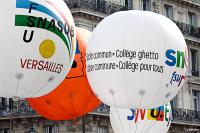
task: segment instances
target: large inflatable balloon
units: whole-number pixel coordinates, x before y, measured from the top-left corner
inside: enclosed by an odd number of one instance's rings
[[[77,47],[74,61],[72,67],[65,80],[55,90],[48,94],[44,96],[37,98],[27,99],[28,102],[33,109],[44,117],[53,120],[65,120],[74,119],[82,116],[99,106],[100,102],[93,93],[87,80],[86,74],[86,70],[85,66],[86,62],[84,56],[85,58],[86,49],[86,45],[91,34],[89,31],[81,28],[76,28],[77,38]]]
[[[48,93],[58,86],[64,79],[67,73],[71,67],[75,52],[76,42],[75,34],[74,29],[75,25],[71,14],[68,8],[65,3],[61,0],[6,0],[1,2],[0,9],[0,17],[3,19],[0,23],[1,30],[0,31],[0,40],[1,44],[0,55],[0,97],[14,98],[37,97]]]
[[[145,109],[158,107],[168,102],[175,97],[181,88],[185,80],[185,76],[187,63],[186,52],[187,50],[184,38],[178,27],[169,19],[164,16],[152,12],[144,11],[130,11],[123,11],[115,13],[107,17],[99,23],[92,34],[87,50],[86,59],[88,80],[93,90],[103,103],[113,106],[125,108],[141,108]]]
[[[139,109],[135,110],[131,109],[121,109],[113,107],[110,108],[110,119],[111,125],[115,133],[167,133],[167,132],[169,129],[171,122],[171,108],[170,103],[163,106],[158,107],[158,108],[146,110],[144,109]]]

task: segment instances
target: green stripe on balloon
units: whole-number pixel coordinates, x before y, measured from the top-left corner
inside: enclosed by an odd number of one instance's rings
[[[39,28],[47,30],[54,33],[55,34],[61,38],[65,44],[68,50],[69,55],[71,58],[71,53],[69,47],[70,43],[69,42],[66,38],[63,33],[57,30],[53,30],[52,28],[48,29],[47,28],[50,23],[51,22],[47,21],[46,22],[44,27],[40,25],[38,26],[34,25],[35,28]],[[36,25],[39,19],[39,17],[32,16],[22,15],[15,15],[15,26],[24,26],[28,27],[27,22],[28,24],[28,17],[34,17],[35,19],[33,20],[35,24],[36,22]]]

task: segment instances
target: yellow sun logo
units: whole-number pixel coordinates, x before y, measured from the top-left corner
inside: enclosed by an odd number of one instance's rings
[[[52,40],[48,39],[47,39],[43,41],[42,41],[39,47],[39,50],[40,54],[43,58],[47,58],[47,59],[51,58],[54,54],[56,49],[55,44]]]

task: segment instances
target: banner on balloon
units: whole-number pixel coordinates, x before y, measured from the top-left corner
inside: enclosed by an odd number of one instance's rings
[[[87,48],[86,61],[87,59],[87,71],[88,79],[94,91],[104,103],[110,106],[115,106],[123,108],[140,108],[145,109],[158,107],[172,100],[180,90],[186,78],[185,76],[188,62],[186,42],[180,30],[171,20],[164,16],[152,12],[131,10],[129,11],[123,11],[115,13],[107,17],[102,21],[98,25],[95,29],[89,42],[89,46]]]
[[[161,132],[163,133],[167,133],[171,123],[171,108],[170,104],[165,104],[167,105],[164,105],[154,109],[147,109],[149,110],[143,109],[139,109],[135,110],[131,109],[123,109],[112,107],[111,106],[110,113],[110,119],[112,127],[115,133],[133,133],[131,132],[140,133],[157,133]]]

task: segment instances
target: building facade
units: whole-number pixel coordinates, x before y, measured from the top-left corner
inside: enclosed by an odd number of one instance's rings
[[[172,107],[172,124],[168,133],[200,133],[200,0],[64,0],[70,9],[74,18],[76,26],[84,28],[92,31],[101,20],[107,16],[115,12],[125,10],[146,10],[155,12],[164,15],[174,21],[183,33],[188,47],[189,63],[189,67],[187,71],[187,76],[186,81],[182,89],[176,97],[171,101]],[[102,105],[94,111],[79,119],[71,121],[50,121],[43,118],[37,114],[23,101],[13,102],[12,99],[8,99],[2,98],[0,108],[0,133],[7,133],[11,132],[16,133],[32,133],[36,132],[41,133],[73,133],[71,132],[80,133],[113,133],[109,120],[109,107]]]

